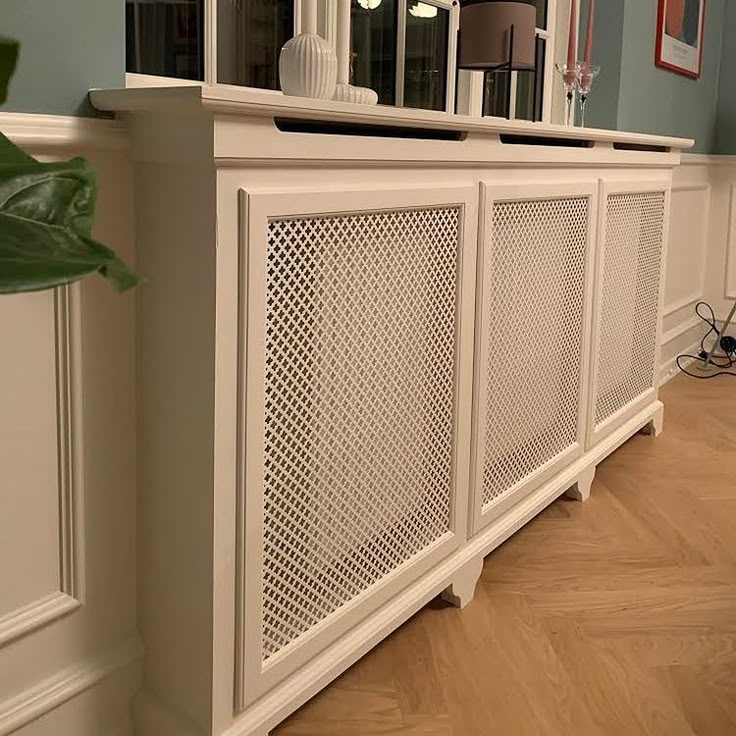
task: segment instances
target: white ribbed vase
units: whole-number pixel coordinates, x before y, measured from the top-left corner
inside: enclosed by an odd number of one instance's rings
[[[308,33],[302,33],[291,39],[282,48],[279,61],[279,70],[281,88],[285,95],[324,99],[332,99],[335,91],[337,75],[337,59],[334,49],[319,35]]]

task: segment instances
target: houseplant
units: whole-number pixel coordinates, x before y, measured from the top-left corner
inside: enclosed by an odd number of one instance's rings
[[[91,237],[96,197],[96,185],[92,169],[83,158],[60,162],[40,162],[25,153],[0,132],[0,294],[36,291],[71,283],[96,272],[109,279],[118,290],[123,291],[136,285],[139,279],[112,251]],[[15,70],[20,47],[16,41],[0,38],[0,105],[6,101],[9,82]]]

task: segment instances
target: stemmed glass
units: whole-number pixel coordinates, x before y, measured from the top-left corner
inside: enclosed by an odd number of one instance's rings
[[[587,102],[593,82],[601,70],[600,66],[585,62],[578,65],[577,72],[577,86],[580,96],[581,122],[581,127],[585,127],[585,118]]]
[[[578,63],[571,67],[566,64],[561,64],[557,63],[555,68],[561,76],[565,93],[566,105],[565,124],[569,126],[573,126],[574,106],[575,94],[578,83],[580,68],[580,64]]]

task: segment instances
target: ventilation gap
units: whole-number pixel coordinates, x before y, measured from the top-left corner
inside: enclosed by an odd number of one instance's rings
[[[557,147],[582,148],[591,148],[595,145],[593,141],[585,139],[563,138],[529,135],[507,134],[501,134],[500,139],[501,143],[509,145],[523,145],[534,146]]]
[[[466,131],[460,131],[407,127],[399,127],[354,123],[347,123],[332,121],[320,121],[286,118],[274,118],[274,122],[277,129],[283,132],[319,135],[343,135],[348,136],[427,140],[462,141],[467,135]]]
[[[622,142],[614,142],[613,145],[614,150],[646,152],[667,153],[671,153],[671,148],[666,146],[657,145],[641,144]]]

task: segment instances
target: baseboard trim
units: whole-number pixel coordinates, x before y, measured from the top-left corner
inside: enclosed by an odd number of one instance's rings
[[[114,673],[142,659],[144,648],[136,635],[105,653],[74,665],[39,683],[11,698],[0,703],[0,736],[4,736],[33,721],[92,687]]]
[[[131,147],[125,125],[115,121],[99,119],[37,114],[2,112],[0,116],[0,131],[20,147],[43,151],[54,151],[59,149],[110,150],[117,151],[127,151]]]
[[[154,736],[209,736],[195,725],[191,723],[167,704],[153,692],[145,688],[136,694],[133,700],[133,716],[136,734],[142,734]]]
[[[700,349],[700,338],[677,355],[665,362],[660,366],[658,386],[661,388],[673,378],[680,373],[677,363],[678,356],[686,354],[695,355]]]
[[[654,419],[664,406],[655,400],[593,447],[561,473],[535,491],[469,541],[458,551],[439,564],[429,574],[417,581],[307,664],[243,712],[220,736],[253,736],[267,733],[348,668],[446,588],[457,572],[471,560],[485,557],[570,488],[587,472]],[[141,702],[150,714],[155,711],[167,714],[168,723],[148,721],[147,727],[137,731],[142,736],[203,736],[200,732],[175,730],[176,724],[175,716],[167,706],[155,702],[155,696],[148,692]]]

